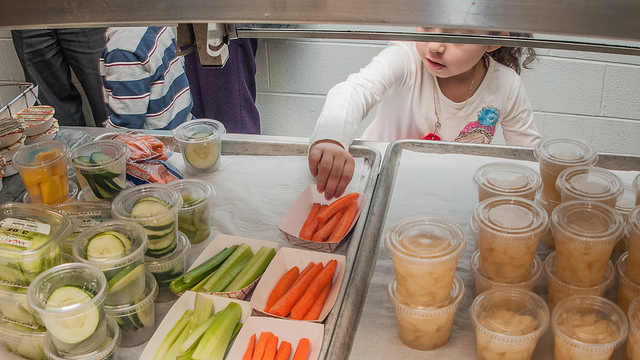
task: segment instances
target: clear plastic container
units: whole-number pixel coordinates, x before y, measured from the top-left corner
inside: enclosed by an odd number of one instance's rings
[[[182,197],[176,189],[164,184],[151,183],[137,186],[122,192],[115,198],[112,205],[113,218],[134,221],[144,228],[148,236],[148,247],[147,256],[160,258],[174,251],[177,243],[178,223],[178,213],[182,207]]]
[[[558,276],[564,281],[571,285],[585,287],[592,286],[599,283],[603,280],[607,265],[615,244],[621,236],[623,229],[622,217],[619,213],[609,206],[598,203],[585,201],[568,201],[560,204],[552,211],[551,226],[555,238],[556,260],[556,268]]]
[[[560,202],[553,202],[549,200],[544,198],[539,192],[534,199],[534,203],[535,203],[543,208],[547,214],[549,219],[551,219],[552,210],[560,204]],[[547,245],[554,247],[555,245],[555,240],[552,232],[549,226],[548,229],[542,233],[540,240]]]
[[[145,272],[145,290],[142,296],[131,304],[116,306],[105,305],[105,311],[106,315],[112,317],[119,326],[123,337],[120,346],[125,347],[131,347],[139,345],[150,339],[155,330],[155,306],[154,302],[158,294],[158,286],[154,276],[150,272]]]
[[[556,183],[556,188],[561,196],[561,202],[576,200],[584,200],[602,203],[610,206],[615,207],[618,197],[623,193],[624,187],[623,181],[615,174],[609,170],[593,166],[580,166],[564,169],[558,176]]]
[[[613,286],[615,279],[615,269],[613,263],[609,261],[602,281],[591,286],[584,287],[569,285],[557,275],[556,268],[556,254],[553,252],[547,256],[544,264],[545,272],[548,282],[548,301],[549,307],[552,311],[559,301],[570,296],[577,295],[586,295],[603,296],[607,290]]]
[[[417,305],[406,299],[399,294],[397,287],[397,282],[393,278],[388,287],[388,293],[390,300],[394,306],[396,314],[399,336],[402,342],[410,348],[420,350],[434,350],[446,344],[449,340],[456,311],[465,297],[465,289],[462,279],[456,275],[451,290],[449,298],[438,306],[434,306],[428,307]]]
[[[632,186],[636,194],[636,199],[635,204],[636,206],[640,205],[640,174],[637,176],[636,176],[632,184]]]
[[[0,312],[3,320],[29,327],[36,327],[43,324],[41,320],[32,308],[28,305],[27,296],[27,286],[16,286],[0,285]]]
[[[215,193],[212,185],[202,180],[196,179],[183,179],[169,183],[170,186],[178,190],[182,196],[183,202],[182,208],[179,212],[178,217],[178,227],[180,232],[184,233],[192,244],[200,243],[208,238],[210,234],[210,230],[211,206]]]
[[[98,348],[89,352],[82,354],[76,354],[72,355],[63,353],[55,346],[55,341],[48,331],[44,339],[44,350],[49,360],[118,360],[118,355],[117,351],[122,339],[123,335],[115,320],[109,316],[105,317],[106,329],[106,335],[105,339]]]
[[[522,289],[532,291],[535,285],[539,283],[542,278],[542,263],[538,256],[536,255],[528,277],[517,283],[506,283],[494,280],[481,269],[480,262],[480,251],[478,250],[473,253],[471,264],[474,275],[476,288],[475,292],[476,296],[488,290],[500,288],[507,288],[505,287]]]
[[[222,138],[226,131],[224,126],[220,121],[209,119],[195,119],[184,123],[177,127],[173,132],[174,138],[179,145],[187,172],[194,174],[210,173],[215,171],[219,168],[221,163],[222,143]]]
[[[618,287],[617,304],[622,310],[626,312],[630,304],[635,298],[640,296],[640,284],[635,283],[630,276],[628,265],[628,253],[624,253],[618,260],[616,263],[616,275],[619,282]]]
[[[4,321],[0,321],[0,338],[4,343],[6,349],[11,352],[26,359],[33,360],[48,360],[44,352],[43,346],[46,330],[43,326],[33,327],[27,327]]]
[[[626,226],[626,231],[628,235],[629,250],[628,271],[629,276],[636,284],[640,284],[640,206],[636,206],[628,215]]]
[[[90,265],[81,263],[69,263],[56,266],[40,274],[29,287],[27,295],[29,305],[37,312],[45,325],[53,346],[58,352],[66,357],[83,356],[99,349],[107,338],[104,308],[104,301],[108,292],[108,284],[102,271]],[[52,296],[56,300],[54,304],[61,304],[55,307],[52,303]]]
[[[549,327],[550,315],[549,310],[544,300],[533,292],[521,289],[510,288],[488,290],[475,298],[469,310],[472,322],[476,330],[477,350],[478,359],[520,359],[525,360],[531,358],[539,339]]]
[[[435,217],[417,216],[398,222],[388,231],[385,241],[386,247],[391,250],[399,296],[417,304],[426,305],[438,304],[448,299],[453,285],[455,272],[459,258],[466,248],[466,240],[463,230],[456,224],[446,219]]]
[[[478,225],[476,221],[472,216],[469,221],[468,227],[469,231],[470,234],[473,240],[474,246],[474,251],[479,249],[478,227]]]
[[[635,206],[635,193],[633,189],[630,185],[625,185],[623,193],[619,196],[616,203],[615,208],[621,215],[625,224],[628,224],[629,215]],[[614,247],[614,250],[623,251],[627,251],[628,249],[629,235],[627,231],[624,231],[621,238]]]
[[[478,225],[478,231],[480,255],[480,264],[483,271],[498,282],[515,283],[521,282],[529,276],[541,234],[548,228],[548,217],[546,212],[532,201],[523,198],[493,197],[479,203],[476,207],[473,216]]]
[[[63,240],[73,231],[73,224],[69,218],[47,207],[36,205],[17,203],[5,203],[0,206],[0,278],[7,283],[15,283],[28,286],[41,272],[64,262],[61,248]]]
[[[473,181],[478,191],[478,197],[480,202],[490,197],[499,196],[522,197],[533,201],[536,193],[540,189],[542,181],[539,174],[534,170],[527,166],[512,162],[497,162],[484,165],[478,168],[474,174]]]
[[[560,202],[561,198],[556,188],[556,181],[559,174],[565,169],[570,167],[594,165],[597,161],[598,156],[594,148],[587,144],[577,140],[562,138],[542,140],[536,146],[534,150],[534,154],[539,163],[542,184],[541,193],[547,199],[554,202]]]
[[[169,288],[169,283],[184,274],[187,268],[187,259],[191,245],[187,237],[182,232],[178,232],[178,238],[177,245],[173,252],[161,258],[156,258],[145,256],[145,265],[148,271],[152,273],[157,280],[159,291],[155,301],[160,303],[174,300],[178,297]]]
[[[554,359],[573,360],[609,360],[614,350],[622,345],[627,336],[628,323],[626,314],[614,303],[602,297],[587,295],[576,295],[564,299],[558,303],[552,313],[551,322],[555,339],[554,354]]]
[[[132,303],[138,299],[144,294],[145,284],[145,271],[144,256],[147,246],[147,236],[145,230],[135,222],[120,220],[113,220],[92,226],[79,235],[74,242],[73,249],[73,256],[80,261],[102,270],[109,284],[109,293],[105,300],[105,305],[120,305]],[[128,239],[129,244],[125,244],[122,252],[116,255],[104,255],[100,252],[103,248],[96,247],[96,251],[90,252],[89,247],[93,238],[109,232],[119,233]],[[117,242],[120,238],[113,237]]]
[[[67,159],[68,147],[64,142],[53,140],[45,142],[39,143],[26,146],[17,151],[13,158],[13,167],[18,170],[21,176],[32,203],[56,204],[65,201],[68,197],[69,180],[67,164]]]
[[[64,204],[72,202],[76,200],[78,192],[78,186],[74,181],[69,181],[68,184],[67,196],[63,199],[56,203],[52,204],[39,203],[40,205],[51,206],[56,206],[60,204]],[[31,198],[29,192],[25,192],[22,198],[23,203],[30,204],[32,203]]]
[[[76,237],[90,227],[95,225],[112,219],[111,208],[111,204],[104,202],[85,202],[76,201],[57,205],[53,209],[67,216],[71,219],[76,222],[76,226],[71,234],[65,239],[63,253],[71,255],[73,254],[73,243]]]
[[[627,313],[629,324],[629,328],[624,360],[635,360],[640,359],[640,297],[637,297],[630,305]]]
[[[126,144],[122,142],[113,140],[98,140],[81,145],[72,150],[69,157],[74,168],[81,188],[87,201],[110,201],[126,188],[126,160],[128,159],[130,151]]]

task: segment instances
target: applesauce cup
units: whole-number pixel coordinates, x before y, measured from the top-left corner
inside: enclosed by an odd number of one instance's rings
[[[114,140],[99,140],[84,144],[72,150],[69,156],[76,173],[80,186],[87,201],[111,201],[122,191],[126,188],[126,162],[130,153],[128,146],[122,142]]]
[[[423,305],[430,305],[440,303],[447,300],[450,296],[458,260],[461,255],[466,248],[466,240],[463,230],[456,224],[446,219],[435,217],[417,216],[398,222],[388,231],[385,241],[387,248],[391,250],[395,273],[397,281],[397,291],[401,297],[413,303]]]
[[[474,251],[479,249],[478,227],[478,225],[476,221],[473,216],[472,216],[469,221],[468,228],[474,244]]]
[[[545,198],[555,202],[560,202],[561,198],[556,188],[556,181],[559,174],[566,168],[577,166],[594,165],[597,161],[598,156],[594,148],[587,144],[577,140],[561,138],[540,141],[536,146],[534,150],[534,154],[539,163],[542,184],[541,193]]]
[[[20,148],[13,157],[13,166],[20,174],[30,198],[31,203],[57,204],[63,202],[68,199],[68,186],[69,181],[67,160],[68,146],[62,141],[54,140],[30,145]]]
[[[629,277],[635,284],[640,284],[640,206],[637,206],[632,209],[628,216],[626,224],[626,231],[628,235],[629,248],[628,255],[629,258],[627,264]]]
[[[434,350],[446,344],[449,340],[456,311],[465,297],[465,290],[463,280],[456,274],[448,299],[436,306],[420,306],[406,299],[399,294],[397,286],[397,282],[393,278],[388,287],[388,295],[395,309],[400,340],[410,348],[418,350]]]
[[[614,250],[623,251],[628,251],[629,233],[628,228],[629,220],[629,216],[635,205],[635,193],[633,189],[630,185],[625,185],[623,193],[618,197],[615,207],[615,209],[619,212],[623,219],[623,223],[627,226],[625,231],[623,231],[622,238],[618,241],[614,247]]]
[[[476,288],[476,296],[488,290],[502,288],[515,288],[532,291],[535,285],[539,283],[542,278],[542,263],[537,254],[534,258],[533,266],[531,268],[529,275],[521,281],[516,283],[506,283],[494,280],[481,269],[480,264],[480,251],[478,250],[473,253],[471,264],[474,275]]]
[[[628,265],[628,253],[624,253],[618,260],[616,263],[616,275],[619,282],[618,287],[617,304],[622,310],[626,312],[630,304],[635,298],[640,296],[640,284],[635,283],[630,276]]]
[[[562,203],[553,210],[551,220],[551,227],[555,238],[556,260],[556,270],[559,277],[565,282],[574,286],[588,287],[600,283],[603,279],[615,243],[620,239],[623,229],[622,217],[619,213],[609,206],[598,203],[586,201],[570,201]]]
[[[496,162],[484,165],[478,168],[474,174],[473,181],[478,191],[478,200],[482,201],[490,197],[499,196],[522,197],[533,201],[536,193],[541,187],[541,179],[539,174],[534,170],[527,166],[521,164],[510,162]]]
[[[541,193],[538,193],[534,199],[534,203],[535,203],[543,208],[547,214],[549,219],[551,219],[551,215],[553,211],[561,202],[554,202],[547,199],[543,197]],[[550,225],[542,234],[540,240],[547,245],[554,247],[555,245],[555,241]]]
[[[631,303],[629,307],[627,312],[629,324],[629,329],[624,360],[633,360],[640,359],[640,296]]]
[[[479,203],[476,207],[473,215],[478,225],[478,233],[480,248],[480,264],[482,271],[496,281],[508,283],[514,283],[521,282],[529,276],[541,234],[547,229],[548,219],[546,212],[532,201],[523,198],[493,197]]]
[[[606,360],[610,358],[614,350],[622,345],[627,336],[628,326],[627,316],[616,304],[602,297],[590,295],[576,295],[564,299],[558,303],[552,313],[551,322],[555,339],[554,359],[573,360]]]
[[[586,295],[603,296],[608,289],[613,286],[615,279],[615,269],[613,263],[609,261],[602,281],[591,286],[583,287],[571,285],[562,280],[557,274],[556,269],[556,254],[553,252],[547,256],[544,263],[544,267],[548,282],[548,302],[550,310],[553,311],[558,302],[565,298],[575,295]]]
[[[624,192],[624,183],[618,176],[609,170],[593,166],[578,166],[565,169],[558,176],[556,183],[556,188],[561,196],[561,202],[576,200],[584,200],[602,203],[611,207],[615,207],[618,197]]]
[[[178,214],[178,227],[180,232],[184,233],[192,244],[196,244],[205,240],[209,237],[210,233],[211,204],[215,194],[213,186],[205,181],[197,179],[182,179],[169,183],[168,185],[178,190],[182,196],[183,204]]]
[[[216,171],[220,166],[220,156],[222,152],[222,137],[226,132],[224,125],[220,121],[209,119],[196,119],[185,122],[179,126],[173,131],[173,135],[180,147],[187,173],[195,174],[210,173]]]
[[[478,359],[494,359],[501,358],[526,360],[531,358],[539,339],[549,326],[550,316],[549,310],[544,300],[533,292],[522,289],[510,288],[502,288],[489,290],[476,297],[469,310],[472,322],[476,330],[477,350]]]

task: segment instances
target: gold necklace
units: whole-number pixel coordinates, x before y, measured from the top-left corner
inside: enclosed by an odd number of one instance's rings
[[[469,88],[468,93],[469,93],[462,106],[455,112],[444,119],[445,120],[449,119],[457,114],[466,107],[468,101],[473,94],[472,91],[474,83],[476,71],[477,67],[475,67],[473,73],[471,82]],[[434,109],[436,120],[434,132],[434,135],[441,126],[441,121],[438,114],[436,102],[436,92],[438,91],[437,80],[434,75],[434,85],[435,85],[433,93]]]

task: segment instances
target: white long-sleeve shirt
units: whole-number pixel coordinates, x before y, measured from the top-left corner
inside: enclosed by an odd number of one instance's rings
[[[444,141],[491,143],[496,126],[501,126],[507,145],[534,146],[540,139],[533,118],[532,109],[519,76],[515,71],[490,59],[486,75],[478,89],[466,102],[456,103],[445,97],[438,86],[435,76],[429,73],[419,56],[413,42],[392,42],[365,67],[334,87],[328,92],[325,104],[310,140],[310,144],[326,139],[338,141],[346,150],[354,139],[357,126],[374,106],[379,105],[375,119],[364,132],[362,138],[374,141],[392,141],[400,139],[422,139],[435,130],[436,117],[434,109],[434,96],[441,124],[436,134]]]

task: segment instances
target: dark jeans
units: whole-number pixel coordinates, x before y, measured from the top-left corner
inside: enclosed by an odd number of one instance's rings
[[[82,97],[76,86],[72,83],[71,70],[72,69],[86,94],[96,125],[101,125],[107,118],[106,109],[103,99],[101,78],[99,72],[99,59],[105,45],[105,28],[77,28],[79,29],[17,30],[12,31],[13,43],[22,66],[26,80],[39,86],[39,98],[41,103],[55,107],[55,116],[60,125],[73,126],[86,126],[85,119],[82,110]]]

